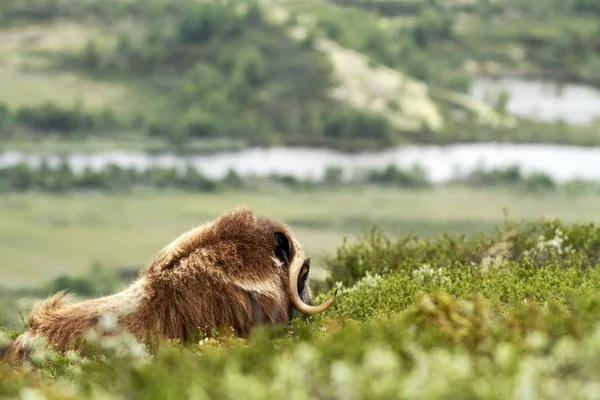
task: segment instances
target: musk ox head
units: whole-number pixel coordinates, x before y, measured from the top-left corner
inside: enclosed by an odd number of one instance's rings
[[[281,261],[285,271],[288,275],[289,281],[287,288],[290,303],[297,311],[310,315],[320,313],[328,309],[333,303],[337,294],[337,289],[332,297],[322,304],[316,307],[313,302],[308,281],[310,269],[311,258],[305,256],[304,251],[300,243],[295,240],[290,244],[289,239],[283,232],[277,232],[277,244],[276,249],[277,259]]]
[[[315,314],[328,310],[335,298],[335,294],[323,304],[317,306],[313,303],[308,282],[311,262],[300,243],[294,238],[289,228],[282,222],[270,218],[258,217],[248,208],[237,208],[224,214],[214,221],[186,232],[167,246],[155,259],[144,277],[149,283],[150,291],[163,297],[162,304],[177,302],[181,307],[179,311],[189,321],[206,326],[229,324],[239,331],[246,331],[253,325],[266,322],[277,323],[291,321],[293,309],[305,314]]]

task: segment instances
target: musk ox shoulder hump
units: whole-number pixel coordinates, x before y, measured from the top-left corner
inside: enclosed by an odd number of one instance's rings
[[[225,241],[234,241],[238,243],[245,243],[256,250],[269,248],[273,248],[273,241],[277,239],[276,233],[282,233],[291,238],[291,233],[287,225],[282,222],[268,218],[257,218],[254,212],[249,207],[237,207],[228,212],[223,214],[215,220],[193,228],[180,235],[161,250],[153,260],[148,271],[155,272],[172,268],[182,260],[186,258],[199,249]]]

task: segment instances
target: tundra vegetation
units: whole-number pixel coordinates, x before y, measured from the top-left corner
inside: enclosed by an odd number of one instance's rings
[[[146,349],[107,319],[88,338],[90,357],[35,351],[32,363],[15,367],[0,363],[0,398],[42,399],[119,398],[292,398],[297,399],[598,398],[600,363],[600,306],[598,260],[600,253],[596,182],[558,182],[543,174],[525,175],[517,168],[476,172],[438,188],[418,169],[369,171],[355,181],[343,182],[339,172],[331,169],[322,181],[301,181],[290,177],[242,178],[233,174],[218,182],[193,172],[156,169],[143,173],[115,168],[76,174],[63,163],[58,169],[17,166],[0,170],[0,346],[22,333],[31,302],[65,288],[85,298],[118,291],[160,247],[199,220],[212,218],[240,202],[288,222],[313,259],[311,286],[319,304],[339,288],[336,304],[323,315],[296,318],[290,326],[259,328],[246,341],[220,330],[191,344],[166,342],[156,351]],[[341,0],[188,2],[175,0],[0,0],[0,148],[60,152],[75,150],[128,149],[204,151],[253,145],[309,145],[357,151],[407,143],[446,143],[476,141],[542,142],[588,145],[600,144],[597,128],[544,123],[508,116],[506,95],[489,105],[466,96],[467,87],[475,75],[518,75],[598,86],[600,8],[595,0],[447,0]],[[507,205],[511,218],[502,224],[503,207]],[[351,65],[359,76],[352,77],[342,66]],[[559,214],[562,220],[530,220]],[[361,228],[375,224],[379,227],[361,234]]]
[[[600,228],[592,224],[567,224],[555,219],[524,223],[507,221],[494,232],[465,236],[446,233],[435,238],[384,235],[376,228],[351,243],[345,242],[326,259],[328,278],[312,284],[321,294],[314,301],[322,301],[336,288],[340,290],[337,300],[327,313],[295,319],[290,326],[257,328],[248,340],[235,338],[225,330],[215,331],[213,337],[188,345],[168,341],[151,353],[107,320],[98,328],[110,335],[102,339],[97,332],[89,334],[90,357],[83,359],[74,353],[62,355],[46,351],[34,352],[33,364],[14,367],[0,364],[0,395],[7,398],[267,398],[381,399],[402,398],[429,399],[440,398],[594,398],[597,393],[600,349],[600,299],[597,289],[599,284]],[[4,342],[19,333],[9,331],[3,333]]]
[[[404,143],[445,143],[487,141],[540,142],[598,145],[597,128],[535,122],[506,115],[506,95],[487,105],[468,96],[469,83],[478,75],[523,75],[599,86],[596,72],[600,63],[597,40],[599,8],[590,0],[433,1],[415,0],[366,1],[344,0],[184,2],[173,0],[83,0],[5,0],[0,6],[0,135],[4,148],[31,148],[32,138],[36,149],[113,148],[172,149],[180,151],[211,150],[252,145],[308,145],[350,150],[381,148]]]

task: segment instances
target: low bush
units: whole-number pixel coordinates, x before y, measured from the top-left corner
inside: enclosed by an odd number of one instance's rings
[[[0,103],[0,136],[25,139],[41,135],[56,135],[69,138],[88,136],[117,129],[124,130],[130,127],[129,123],[120,119],[112,109],[108,108],[100,110],[86,110],[80,102],[70,106],[63,106],[51,101],[35,106],[23,106],[12,110],[4,104]]]
[[[463,184],[474,187],[508,187],[520,189],[531,193],[554,190],[558,185],[553,178],[546,174],[541,172],[534,172],[530,174],[523,174],[519,166],[510,166],[503,168],[496,168],[488,170],[481,168],[476,169],[462,178],[455,178],[454,183]]]
[[[367,272],[383,275],[400,271],[408,273],[425,265],[448,268],[475,264],[489,266],[506,261],[532,264],[539,267],[552,260],[564,267],[595,267],[600,257],[600,228],[592,224],[576,224],[566,225],[557,220],[543,220],[545,221],[516,223],[511,221],[506,221],[505,225],[497,230],[495,235],[481,234],[468,237],[457,234],[444,234],[436,239],[412,236],[402,236],[395,238],[385,235],[376,227],[353,242],[344,241],[334,254],[326,259],[331,275],[327,278],[328,288],[339,282],[349,287],[365,276]]]
[[[374,230],[353,244],[344,244],[330,262],[329,290],[322,290],[315,301],[325,300],[336,285],[340,290],[335,304],[327,313],[307,318],[297,318],[287,327],[260,327],[245,341],[221,331],[196,343],[165,342],[157,349],[146,349],[125,333],[107,325],[108,336],[102,338],[92,333],[88,336],[89,354],[84,360],[77,354],[60,355],[50,351],[34,351],[31,365],[11,367],[0,363],[0,396],[38,398],[224,398],[425,399],[462,398],[594,398],[600,369],[600,271],[597,267],[600,250],[600,230],[593,224],[564,224],[557,220],[515,224],[508,221],[496,234],[483,234],[471,239],[446,234],[434,240],[411,237],[390,238]],[[7,342],[15,333],[0,334],[0,342]]]
[[[411,169],[404,170],[393,165],[390,165],[382,170],[371,171],[367,176],[366,182],[389,186],[395,186],[409,188],[419,188],[428,187],[432,185],[424,169],[419,166],[416,166]]]

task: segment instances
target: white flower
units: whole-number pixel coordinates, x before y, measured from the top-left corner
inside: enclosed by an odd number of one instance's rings
[[[501,343],[496,347],[494,357],[495,361],[500,365],[504,367],[508,367],[514,359],[515,355],[514,348],[511,344],[505,343]]]
[[[537,331],[536,331],[527,335],[526,340],[527,345],[532,349],[536,350],[541,349],[546,346],[547,342],[547,338],[545,334],[541,332]]]
[[[530,399],[532,400],[538,398],[537,385],[538,378],[542,366],[538,360],[528,357],[521,362],[518,374],[516,378],[516,384],[513,397],[520,399]]]
[[[32,388],[28,388],[26,387],[21,389],[20,394],[20,398],[23,400],[43,400],[47,399],[45,395],[43,395],[39,390]]]
[[[78,352],[71,350],[70,350],[66,352],[66,356],[68,360],[72,362],[76,362],[81,360],[81,358]]]
[[[555,231],[555,236],[551,239],[546,240],[546,238],[542,235],[538,236],[538,241],[536,245],[536,249],[540,251],[547,249],[551,249],[555,250],[559,254],[563,254],[564,250],[569,253],[572,252],[572,247],[568,246],[563,250],[563,243],[568,237],[564,235],[562,231],[558,227]],[[526,252],[526,254],[531,254],[533,250],[532,248],[531,250]]]
[[[141,343],[137,342],[134,342],[130,344],[130,354],[135,358],[143,358],[147,356],[147,354],[145,346]]]
[[[415,279],[421,283],[429,282],[430,281],[438,285],[446,284],[451,282],[450,278],[445,275],[445,271],[442,267],[434,268],[428,264],[424,264],[417,269],[412,271],[411,275]]]
[[[331,366],[330,374],[333,387],[338,399],[353,399],[357,390],[355,390],[356,380],[353,369],[347,363],[338,360],[333,362]]]
[[[108,312],[102,314],[99,319],[98,326],[107,331],[110,331],[116,328],[118,320],[117,316],[113,313]]]
[[[382,276],[378,274],[373,274],[369,271],[367,271],[364,277],[357,282],[357,283],[352,286],[348,288],[344,288],[340,283],[339,287],[341,293],[348,293],[356,291],[361,289],[365,287],[373,288],[377,287],[382,278]]]
[[[379,347],[375,347],[366,353],[364,361],[364,365],[367,370],[372,372],[383,373],[387,371],[395,371],[399,367],[399,363],[398,359],[394,353],[389,350],[385,348]]]

